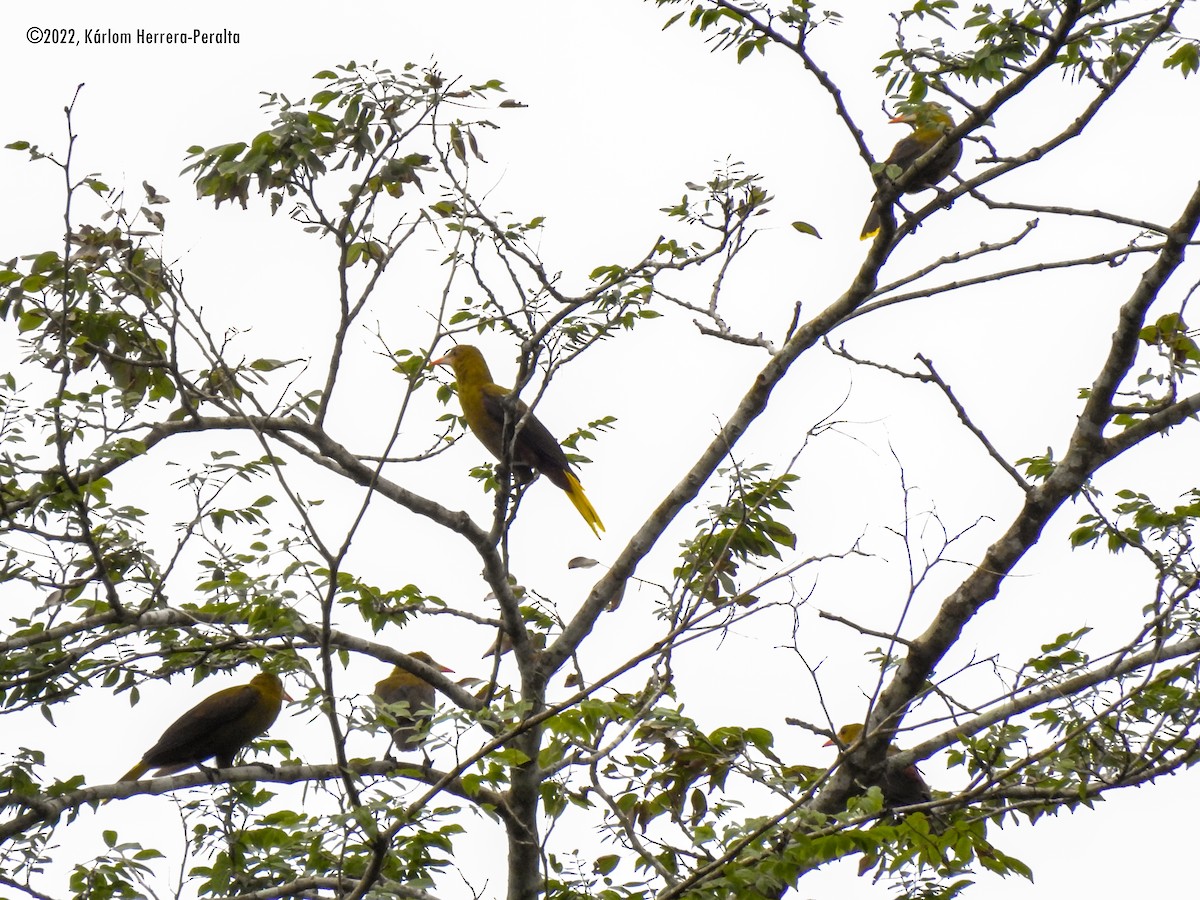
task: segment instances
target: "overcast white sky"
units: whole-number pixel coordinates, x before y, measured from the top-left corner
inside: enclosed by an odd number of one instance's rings
[[[197,203],[183,168],[186,147],[244,139],[267,127],[257,92],[312,93],[312,73],[350,60],[430,64],[473,83],[499,78],[528,109],[498,113],[473,185],[521,219],[548,216],[541,255],[574,286],[596,265],[638,258],[668,224],[659,211],[729,157],[762,174],[776,198],[760,239],[727,287],[728,317],[746,330],[779,336],[797,300],[813,312],[843,292],[867,248],[856,239],[873,187],[826,97],[796,63],[778,51],[739,66],[683,26],[659,30],[670,12],[636,0],[261,5],[214,0],[202,7],[145,2],[8,4],[0,31],[0,52],[9,75],[0,145],[22,138],[59,152],[65,139],[62,111],[78,85],[76,165],[135,193],[144,179],[170,198],[165,255],[182,266],[190,299],[203,305],[216,332],[233,323],[254,329],[242,344],[249,355],[288,358],[321,352],[323,335],[306,315],[332,298],[330,254],[284,218]],[[902,593],[883,528],[901,520],[893,445],[920,497],[958,529],[985,514],[1004,524],[1018,502],[1012,487],[962,434],[932,388],[920,393],[816,355],[801,363],[743,449],[784,461],[788,442],[850,394],[845,438],[829,437],[802,458],[793,526],[811,553],[842,549],[866,527],[880,565],[824,571],[813,604],[859,620],[894,623]],[[515,537],[518,554],[535,543],[546,555],[540,584],[564,597],[587,589],[591,575],[562,569],[576,553],[611,559],[744,391],[763,354],[699,340],[684,316],[617,341],[556,381],[538,414],[559,433],[603,414],[619,415],[621,429],[594,447],[583,480],[609,531],[600,546],[548,485],[529,496],[522,521],[542,518],[557,527]],[[1062,445],[1076,409],[1076,389],[1091,381],[1117,307],[1146,264],[1136,259],[1123,268],[1019,284],[872,316],[840,333],[857,353],[909,367],[915,351],[931,356],[1011,460]],[[996,834],[997,844],[1034,867],[1037,883],[981,877],[975,900],[1170,892],[1180,886],[1192,839],[1190,804],[1197,778],[1190,772],[1070,816]],[[1172,222],[1197,175],[1193,115],[1196,84],[1149,66],[1081,140],[1012,184],[1006,196],[1089,208],[1106,205],[1134,217]],[[1087,624],[1116,629],[1147,600],[1136,564],[1064,550],[1068,510],[999,601],[968,630],[958,661],[1004,648],[1015,665],[1061,631]],[[798,763],[832,761],[816,740],[783,725],[785,715],[821,721],[815,697],[779,632],[750,629],[680,660],[680,678],[700,687],[687,711],[709,726],[735,721],[768,727]],[[96,784],[116,778],[167,724],[187,684],[128,709],[123,698],[95,697],[89,712],[64,710],[53,732],[38,718],[0,729],[0,749],[50,742],[54,774],[82,771]],[[892,31],[878,4],[849,4],[845,25],[822,30],[811,46],[843,91],[878,156],[902,135],[885,123],[883,85],[870,72]],[[58,172],[7,150],[0,157],[0,259],[57,246],[62,226]],[[853,719],[870,684],[863,644],[815,618],[807,617],[831,705]],[[988,135],[1005,153],[1048,137],[1085,99],[1075,86],[1055,81],[1006,111]],[[952,222],[930,223],[889,271],[894,275],[944,252],[1007,235],[1021,216],[984,218],[978,204],[959,201]],[[26,29],[233,30],[240,42],[217,46],[67,46],[30,43]],[[141,798],[84,815],[56,833],[65,861],[97,853],[97,830],[170,813],[166,798]],[[460,674],[484,676],[485,635],[422,622],[424,631],[395,638],[401,650],[425,646]],[[484,455],[465,443],[436,463],[447,489],[437,497],[483,518],[490,507],[464,473]],[[796,897],[877,897],[887,889],[853,877],[854,861],[806,877]],[[450,578],[436,549],[402,576],[435,592],[484,593],[477,578]],[[400,301],[440,288],[437,253],[388,287]],[[380,509],[374,543],[380,556],[414,521]],[[502,384],[513,378],[513,346],[494,336],[481,341]],[[913,631],[923,625],[959,569],[947,571],[914,608]],[[1089,248],[1090,227],[1050,225],[1064,255]],[[1163,491],[1183,490],[1196,469],[1179,474],[1174,456],[1155,472]],[[274,732],[304,748],[306,722],[285,712]],[[922,767],[933,786],[959,782],[936,756]],[[986,525],[958,554],[970,563],[996,534]],[[799,218],[817,226],[825,240],[798,236],[787,224]],[[430,330],[416,318],[416,337],[392,333],[395,344],[416,347]],[[596,659],[618,659],[627,647],[611,637]],[[1142,122],[1164,125],[1152,143],[1138,143]],[[1110,490],[1139,474],[1123,465],[1110,474]],[[382,368],[352,373],[369,391]],[[674,543],[666,540],[657,559],[664,578]],[[761,688],[734,691],[748,671]],[[382,671],[367,671],[358,688],[366,692]],[[127,489],[159,495],[161,483]],[[679,537],[699,518],[685,512]],[[218,684],[193,689],[197,701]],[[974,167],[969,148],[960,172]]]

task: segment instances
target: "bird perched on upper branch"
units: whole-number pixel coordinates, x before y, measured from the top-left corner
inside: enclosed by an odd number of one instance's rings
[[[915,764],[911,764],[898,772],[892,772],[886,766],[878,785],[883,795],[884,806],[888,809],[930,802],[933,794]],[[837,732],[836,742],[843,751],[860,737],[864,727],[860,722],[841,726]],[[902,751],[892,745],[887,748],[887,755],[891,756]],[[834,746],[836,741],[830,740],[824,746]]]
[[[426,743],[430,729],[430,719],[436,704],[435,688],[418,676],[399,666],[395,666],[391,674],[376,684],[374,694],[385,704],[390,706],[403,703],[406,707],[390,711],[397,725],[392,730],[393,741],[399,753],[418,749]],[[437,663],[425,652],[419,651],[408,655],[442,672],[454,671]]]
[[[530,480],[535,470],[543,474],[566,494],[597,537],[604,526],[585,493],[562,448],[545,426],[530,412],[526,404],[511,395],[511,391],[494,383],[486,362],[478,349],[470,345],[458,345],[444,356],[431,362],[430,366],[449,365],[453,368],[460,402],[467,425],[493,456],[503,461],[508,457],[504,448],[506,413],[510,421],[509,430],[520,427],[512,439],[511,462],[515,478],[522,484]]]
[[[897,167],[901,173],[892,173],[897,177],[909,169],[947,133],[956,126],[947,108],[935,102],[927,102],[891,119],[890,123],[904,123],[913,126],[913,132],[897,143],[884,163],[883,170],[875,176],[880,189],[893,178],[886,173],[893,167]],[[962,141],[956,141],[946,147],[930,162],[916,179],[904,188],[903,193],[914,193],[933,188],[952,173],[962,155]],[[860,235],[861,240],[872,238],[879,231],[881,222],[881,209],[877,194]]]
[[[120,781],[136,781],[151,768],[158,767],[155,776],[170,775],[201,764],[214,756],[219,769],[230,767],[238,753],[253,740],[267,731],[279,714],[283,699],[291,699],[284,690],[281,679],[275,673],[263,672],[254,677],[249,684],[226,688],[210,696],[185,713],[166,729],[158,741]]]

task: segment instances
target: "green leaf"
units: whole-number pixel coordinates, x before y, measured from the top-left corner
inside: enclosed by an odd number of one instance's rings
[[[1163,62],[1163,68],[1179,68],[1185,79],[1193,73],[1200,71],[1200,43],[1194,42],[1186,42],[1179,45]]]
[[[621,856],[616,854],[609,854],[596,859],[594,863],[594,871],[598,874],[603,876],[611,873],[619,864],[621,860]]]
[[[530,761],[530,757],[518,749],[510,747],[507,747],[492,754],[490,758],[504,763],[512,767],[518,767],[524,765]]]
[[[1097,528],[1093,526],[1086,526],[1075,529],[1071,532],[1069,538],[1070,544],[1074,548],[1094,543],[1099,539],[1100,534]]]
[[[288,362],[275,359],[256,359],[249,364],[249,368],[255,371],[266,372],[272,371],[287,366]]]
[[[18,331],[24,333],[40,327],[46,320],[48,316],[39,310],[26,310],[18,317]]]
[[[51,270],[58,264],[59,258],[58,254],[53,251],[46,251],[37,255],[32,262],[30,269],[31,274],[37,274],[46,272]]]

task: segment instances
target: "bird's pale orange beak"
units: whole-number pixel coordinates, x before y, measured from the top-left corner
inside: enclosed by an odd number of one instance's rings
[[[449,363],[448,357],[446,355],[435,360],[430,361],[427,365],[427,368],[432,368],[439,365],[444,365]]]

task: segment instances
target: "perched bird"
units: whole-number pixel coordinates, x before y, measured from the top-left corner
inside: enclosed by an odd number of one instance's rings
[[[897,143],[884,164],[884,169],[875,178],[880,187],[888,180],[887,169],[893,166],[905,171],[934,146],[955,124],[947,108],[935,102],[927,102],[908,112],[892,118],[890,123],[904,123],[913,126],[913,132]],[[905,187],[904,193],[914,193],[933,188],[951,174],[961,158],[962,146],[959,140],[943,149],[914,182]],[[861,240],[873,238],[880,228],[881,206],[876,197],[860,235]]]
[[[880,788],[886,810],[929,802],[933,799],[931,790],[914,763],[896,773],[885,766],[879,781],[875,782]],[[861,722],[841,726],[836,733],[836,740],[827,741],[825,746],[838,745],[843,752],[861,736],[864,726]],[[858,875],[862,876],[880,862],[878,853],[866,850],[858,868]],[[947,827],[945,821],[935,812],[930,812],[926,815],[932,833],[939,834]],[[890,746],[886,749],[888,757],[900,752],[898,747]]]
[[[149,769],[157,767],[156,776],[170,775],[200,764],[215,756],[217,768],[230,768],[236,755],[253,740],[267,731],[277,718],[283,699],[291,699],[285,692],[280,678],[275,673],[263,672],[254,677],[249,684],[226,688],[208,697],[180,717],[166,729],[158,741],[120,781],[136,781]]]
[[[883,795],[884,804],[887,809],[931,802],[933,794],[914,763],[897,772],[892,772],[886,766],[883,770],[882,779],[877,783]],[[860,723],[847,724],[838,729],[836,743],[843,749],[851,745],[860,737],[864,726]],[[900,752],[897,747],[889,746],[886,753],[890,756]],[[834,746],[836,741],[830,740],[824,746]]]
[[[406,704],[403,708],[390,711],[397,724],[391,733],[398,752],[406,752],[418,749],[426,742],[430,729],[430,717],[435,707],[436,696],[434,687],[419,677],[396,665],[390,675],[376,684],[375,695],[388,706]],[[442,672],[454,671],[437,663],[425,652],[419,651],[408,655]]]
[[[522,484],[532,479],[534,469],[543,474],[566,494],[597,537],[604,526],[585,493],[562,448],[548,430],[519,399],[504,402],[512,394],[509,390],[494,383],[486,362],[478,349],[470,345],[458,345],[444,356],[431,362],[429,366],[449,364],[453,369],[463,414],[470,429],[492,455],[501,460],[506,458],[504,445],[506,406],[514,428],[524,420],[512,443],[512,468],[517,481]]]

